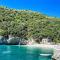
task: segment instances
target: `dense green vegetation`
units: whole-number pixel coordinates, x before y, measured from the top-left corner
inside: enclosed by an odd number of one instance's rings
[[[45,37],[51,37],[49,38],[53,39],[54,42],[60,42],[60,19],[59,18],[49,17],[40,13],[27,10],[19,10],[9,9],[4,7],[0,7],[0,35],[4,35],[3,36],[5,35],[9,35],[16,36],[27,39],[30,38],[34,38],[34,40],[39,40]]]

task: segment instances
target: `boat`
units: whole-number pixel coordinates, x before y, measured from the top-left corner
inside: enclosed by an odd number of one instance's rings
[[[53,54],[39,54],[42,56],[51,56]]]

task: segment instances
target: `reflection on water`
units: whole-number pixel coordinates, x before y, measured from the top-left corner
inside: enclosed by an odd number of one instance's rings
[[[0,44],[0,60],[51,60],[51,56],[53,55],[47,56],[43,56],[39,54],[52,54],[52,50],[47,50],[39,48],[31,47],[28,49],[27,47],[21,46],[11,46],[13,45],[9,46],[5,45],[6,46],[2,45],[2,47]]]
[[[11,53],[11,51],[4,51],[1,53],[6,54]]]

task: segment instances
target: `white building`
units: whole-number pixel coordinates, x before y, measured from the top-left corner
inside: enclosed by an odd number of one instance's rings
[[[51,39],[47,38],[43,38],[41,42],[43,44],[49,44],[53,41]]]

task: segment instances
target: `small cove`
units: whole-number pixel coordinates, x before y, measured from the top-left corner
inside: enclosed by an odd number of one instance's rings
[[[15,45],[17,46],[13,45],[0,45],[0,59],[3,60],[51,60],[51,58],[53,54],[53,50],[52,49],[48,49],[40,48],[31,46],[19,45],[21,46]],[[42,54],[52,54],[49,56],[39,55]]]

